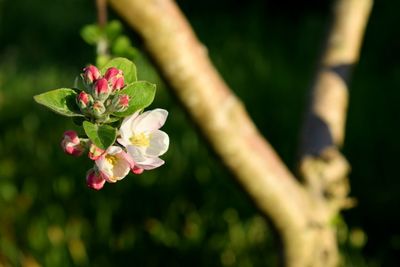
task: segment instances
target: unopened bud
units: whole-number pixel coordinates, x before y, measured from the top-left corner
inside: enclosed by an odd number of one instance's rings
[[[105,106],[104,105],[101,101],[95,101],[92,106],[92,112],[95,117],[101,117],[104,113],[106,110]]]
[[[88,155],[90,159],[95,160],[97,160],[105,151],[97,147],[96,145],[92,144],[90,145],[92,146],[90,146]]]
[[[113,85],[112,83],[112,89],[113,91],[117,91],[123,88],[124,86],[124,77],[120,77],[116,79],[114,83]]]
[[[61,146],[64,152],[69,155],[75,156],[79,156],[83,153],[84,149],[76,132],[71,130],[69,130],[64,132],[63,138],[61,142]]]
[[[84,67],[84,72],[82,75],[83,78],[86,83],[91,84],[96,81],[100,77],[100,73],[98,69],[95,66],[91,65],[90,65],[85,68]]]
[[[113,110],[117,112],[122,112],[126,110],[129,106],[130,97],[128,95],[124,94],[120,95],[116,95],[113,100],[112,104],[113,106]]]
[[[138,175],[143,173],[144,169],[142,168],[140,168],[135,166],[131,169],[132,173],[133,173]]]
[[[86,182],[88,187],[95,190],[99,190],[102,189],[106,181],[104,178],[101,173],[94,169],[90,169],[87,173],[86,178]]]
[[[95,82],[93,90],[94,90],[94,97],[103,101],[108,98],[109,95],[111,90],[110,89],[107,81],[104,77],[100,79]]]
[[[85,92],[83,91],[81,91],[77,96],[77,103],[79,107],[81,110],[85,110],[93,100],[91,96]]]
[[[107,80],[109,83],[113,91],[115,91],[119,90],[124,87],[124,78],[122,70],[117,69],[117,68],[112,67],[108,69],[107,70],[104,76]]]

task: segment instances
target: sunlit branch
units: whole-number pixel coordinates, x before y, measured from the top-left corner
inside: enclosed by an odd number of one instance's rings
[[[353,67],[358,60],[362,38],[372,5],[372,0],[338,0],[335,5],[333,22],[321,60],[320,67],[310,94],[309,107],[305,120],[300,147],[300,171],[312,193],[316,196],[327,199],[333,206],[333,215],[340,209],[351,204],[346,197],[349,190],[347,177],[350,166],[338,150],[343,142],[349,94],[348,89],[349,78]]]

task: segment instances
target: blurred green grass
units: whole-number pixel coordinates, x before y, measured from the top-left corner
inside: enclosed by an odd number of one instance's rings
[[[156,82],[159,86],[153,107],[166,108],[171,113],[164,130],[170,134],[171,148],[165,156],[166,166],[136,177],[132,175],[114,185],[109,184],[100,192],[93,192],[85,187],[85,172],[91,165],[91,160],[71,158],[62,153],[59,144],[63,131],[75,127],[70,120],[51,113],[33,102],[32,96],[44,91],[73,84],[74,79],[84,65],[94,61],[94,50],[80,39],[79,32],[82,26],[96,20],[92,2],[86,1],[20,1],[2,0],[0,7],[0,266],[196,266],[277,266],[280,250],[274,233],[208,147],[189,119],[146,60],[138,62],[139,78]],[[249,112],[263,133],[290,167],[294,167],[299,128],[308,90],[311,83],[328,21],[330,1],[211,1],[179,1],[220,72],[234,91],[245,103]],[[398,32],[391,12],[394,7],[387,2],[377,2],[367,31],[364,48],[351,85],[351,97],[345,151],[352,165],[352,193],[359,201],[359,206],[345,213],[347,224],[340,227],[344,233],[342,244],[345,266],[396,266],[400,248],[399,215],[395,211],[400,202],[397,163],[399,147],[399,113],[397,109],[400,94],[398,90],[400,68],[393,55],[400,45]],[[366,231],[367,247],[358,247],[351,242],[352,228]],[[134,32],[126,31],[140,49],[141,44]]]

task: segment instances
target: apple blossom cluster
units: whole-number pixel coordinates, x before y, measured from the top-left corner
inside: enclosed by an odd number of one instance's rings
[[[150,170],[158,167],[164,164],[163,160],[158,157],[162,155],[168,150],[169,142],[169,138],[167,134],[159,129],[164,125],[168,112],[162,109],[156,109],[141,113],[137,112],[130,116],[124,119],[119,130],[119,137],[116,144],[109,147],[105,150],[99,148],[89,140],[84,138],[79,138],[76,132],[71,130],[66,131],[61,142],[61,145],[65,153],[74,156],[81,156],[85,150],[88,150],[88,157],[94,161],[94,167],[88,171],[86,178],[88,187],[99,190],[103,187],[106,182],[114,183],[126,177],[130,171],[135,174],[140,174],[145,170]]]
[[[82,155],[86,152],[88,156],[93,162],[93,166],[87,173],[86,178],[87,186],[98,191],[103,187],[105,182],[114,183],[126,177],[129,173],[140,174],[144,171],[153,169],[163,165],[164,161],[160,158],[169,148],[169,136],[160,129],[167,119],[168,113],[165,109],[158,109],[143,111],[153,100],[155,92],[155,86],[151,83],[136,80],[136,68],[133,63],[126,59],[118,58],[111,61],[100,70],[92,65],[85,67],[81,76],[83,83],[83,88],[64,88],[55,90],[35,96],[37,102],[64,116],[75,117],[75,122],[82,127],[86,135],[80,137],[76,131],[71,130],[65,131],[61,143],[61,147],[66,154],[77,157]]]

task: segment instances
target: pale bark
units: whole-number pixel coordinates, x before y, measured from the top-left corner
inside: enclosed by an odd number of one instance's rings
[[[262,212],[272,220],[282,237],[285,250],[285,258],[286,266],[293,267],[320,266],[334,266],[337,261],[335,246],[332,252],[319,249],[316,251],[324,255],[316,255],[315,248],[321,243],[320,234],[331,230],[326,227],[326,209],[325,202],[311,194],[290,172],[270,145],[261,135],[247,113],[243,105],[228,87],[216,71],[207,54],[207,50],[198,40],[186,19],[172,0],[109,0],[114,9],[141,35],[149,52],[176,94],[215,150]],[[314,265],[316,256],[328,259],[324,265]],[[335,245],[335,238],[330,234],[322,241]]]
[[[337,253],[336,229],[332,222],[341,209],[353,206],[353,201],[347,197],[350,189],[348,178],[350,166],[345,158],[340,152],[340,148],[343,143],[349,94],[348,89],[349,78],[353,66],[358,60],[362,38],[372,5],[372,0],[338,0],[335,7],[332,27],[329,33],[327,44],[321,59],[320,67],[310,96],[310,104],[302,134],[300,153],[299,169],[309,191],[317,203],[323,203],[322,212],[319,217],[321,225],[320,242],[314,249],[315,256],[313,266],[336,266],[338,257],[331,257],[328,262],[324,262],[323,256],[327,250],[332,254]]]
[[[346,160],[339,151],[344,139],[345,124],[349,95],[348,86],[349,78],[353,66],[357,63],[359,55],[361,42],[372,5],[372,0],[338,0],[334,10],[334,18],[326,47],[322,56],[320,66],[310,97],[310,104],[303,131],[299,165],[301,174],[307,183],[308,187],[313,194],[328,201],[331,209],[330,216],[334,216],[341,209],[352,204],[347,197],[349,189],[347,176],[350,168]]]

